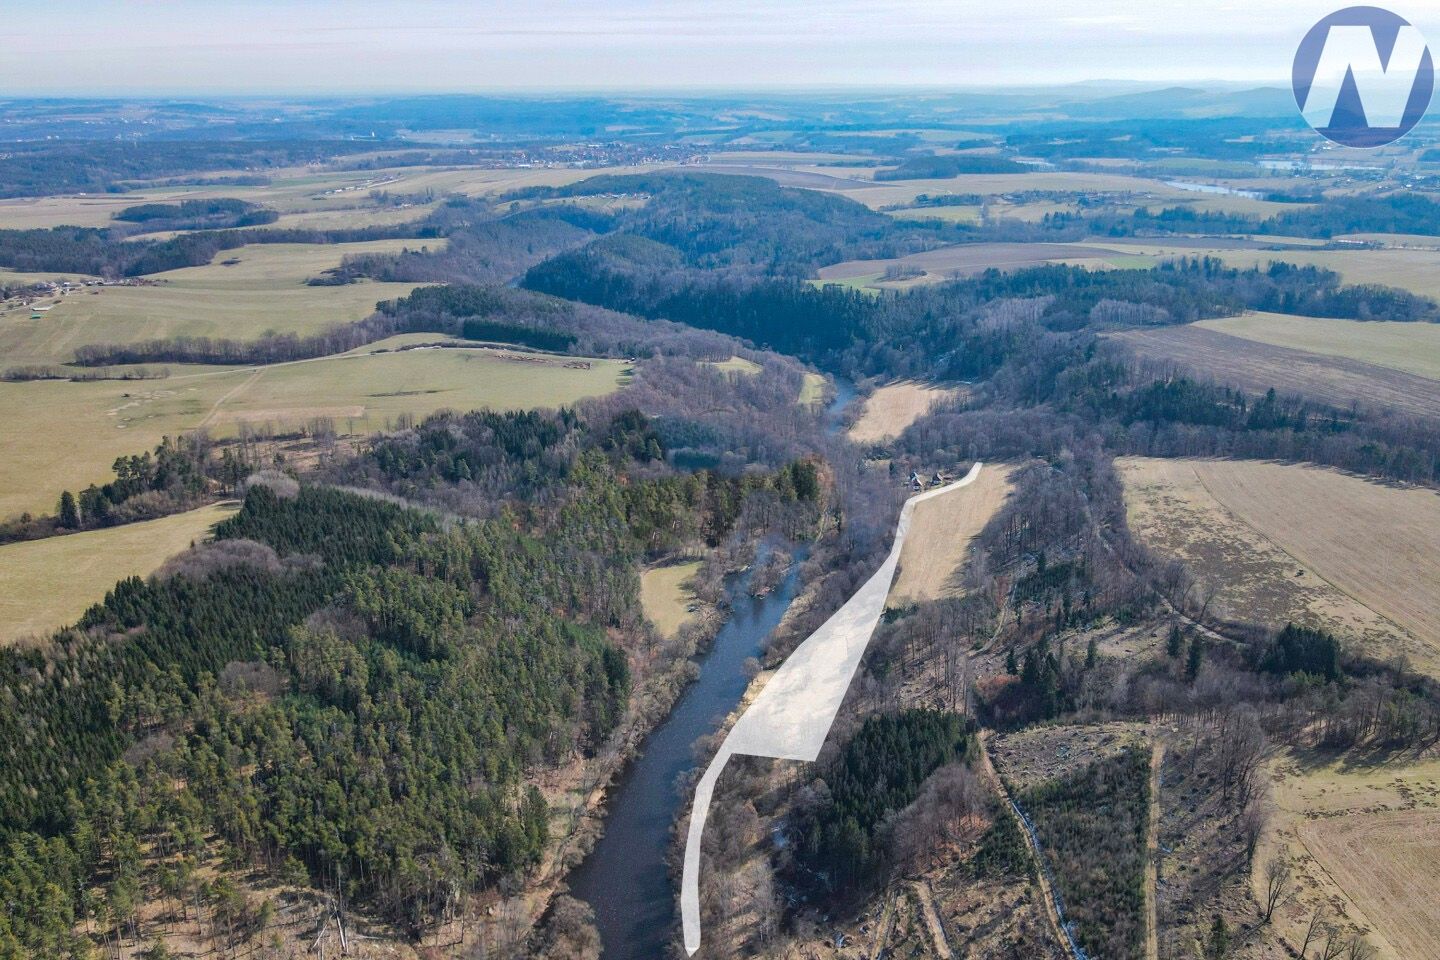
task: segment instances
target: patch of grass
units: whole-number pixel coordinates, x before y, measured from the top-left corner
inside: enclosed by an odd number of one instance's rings
[[[646,616],[662,636],[673,637],[694,615],[690,609],[696,600],[689,583],[701,567],[699,560],[646,569],[641,576],[641,604]]]
[[[737,356],[733,356],[724,361],[706,361],[705,365],[712,367],[722,372],[740,375],[752,376],[761,372],[762,367],[754,362]]]
[[[802,384],[797,403],[807,406],[817,406],[823,403],[825,390],[828,381],[823,375],[807,371],[803,376]]]
[[[929,411],[935,404],[959,395],[958,389],[911,381],[901,381],[879,387],[865,401],[862,415],[849,430],[850,439],[857,443],[874,443],[896,436]]]
[[[207,538],[213,525],[236,512],[234,504],[216,504],[159,519],[28,542],[0,545],[0,646],[31,636],[40,637],[76,621],[89,606],[100,601],[116,582],[130,576],[148,576],[168,558]]]

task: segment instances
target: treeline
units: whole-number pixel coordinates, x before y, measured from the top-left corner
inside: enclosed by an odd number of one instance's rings
[[[652,240],[623,234],[605,238],[531,268],[523,283],[528,288],[613,309],[719,331],[856,376],[925,376],[942,379],[973,379],[990,375],[1011,355],[1031,348],[1017,324],[986,320],[996,301],[1032,301],[1038,322],[1051,331],[1189,322],[1254,309],[1297,314],[1364,319],[1417,320],[1435,316],[1435,302],[1391,288],[1343,287],[1334,272],[1276,263],[1264,270],[1236,270],[1208,258],[1165,262],[1155,269],[1099,271],[1056,265],[1009,273],[989,271],[978,277],[894,295],[871,296],[839,285],[814,286],[797,281],[774,279],[746,282],[686,269],[680,252]]]
[[[278,212],[246,201],[230,198],[184,200],[177,203],[152,203],[126,207],[112,216],[114,220],[143,226],[146,232],[155,232],[175,230],[218,229],[267,225],[278,220]]]
[[[58,140],[26,143],[9,143],[0,159],[0,198],[38,196],[66,193],[105,193],[126,192],[128,182],[178,177],[199,172],[229,169],[262,170],[284,168],[375,149],[373,143],[344,140],[319,141],[231,140]]]
[[[966,174],[1021,174],[1031,172],[1031,168],[1004,157],[981,155],[940,155],[909,157],[895,167],[878,169],[874,174],[874,180],[881,181],[923,179],[947,179]]]
[[[58,496],[54,515],[36,517],[27,513],[11,519],[0,520],[0,543],[41,538],[57,534],[110,526],[160,517],[196,506],[217,490],[233,487],[248,469],[227,449],[217,461],[212,457],[213,445],[203,434],[183,437],[164,437],[152,452],[118,457],[112,465],[113,479],[103,484],[92,484],[76,493],[65,489]]]
[[[1399,191],[1391,193],[1325,198],[1310,206],[1266,218],[1173,206],[1153,212],[1143,207],[1127,213],[1092,211],[1046,214],[1036,238],[1047,232],[1107,236],[1135,236],[1185,233],[1270,235],[1279,237],[1292,236],[1326,239],[1353,233],[1380,233],[1440,235],[1440,201],[1419,192]]]
[[[430,227],[401,224],[340,230],[266,229],[209,230],[181,234],[166,240],[125,240],[115,230],[65,226],[46,229],[0,230],[0,264],[24,272],[80,273],[114,279],[139,276],[209,263],[217,253],[250,244],[271,243],[339,243],[386,239],[430,238],[439,235]]]

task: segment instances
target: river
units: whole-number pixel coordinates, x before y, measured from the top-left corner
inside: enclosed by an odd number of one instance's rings
[[[606,960],[652,960],[665,956],[675,917],[675,891],[666,862],[672,825],[685,798],[677,788],[679,778],[697,765],[691,747],[699,737],[713,732],[739,702],[749,683],[742,666],[747,658],[759,655],[764,640],[779,624],[799,587],[799,557],[779,586],[761,600],[749,596],[748,588],[756,566],[729,579],[731,615],[700,661],[700,672],[668,715],[642,743],[640,756],[626,768],[607,798],[605,833],[592,852],[568,877],[572,895],[593,906]],[[856,395],[852,385],[836,380],[834,398],[824,414],[827,432],[836,433],[842,424],[844,410]]]

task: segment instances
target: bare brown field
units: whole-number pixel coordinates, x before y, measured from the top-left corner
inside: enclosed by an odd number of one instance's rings
[[[861,416],[849,430],[849,438],[856,443],[874,443],[900,434],[911,424],[924,415],[936,404],[959,395],[958,389],[911,381],[901,381],[877,388],[865,401]]]
[[[894,607],[960,594],[959,580],[969,556],[970,544],[1005,502],[1012,489],[1010,466],[986,464],[970,485],[919,504],[915,509],[910,532],[903,547],[898,574],[888,602]]]
[[[1280,393],[1302,393],[1316,400],[1343,408],[1355,403],[1368,408],[1392,409],[1418,416],[1440,419],[1440,387],[1436,380],[1342,356],[1328,356],[1250,340],[1194,325],[1120,331],[1110,335],[1128,345],[1138,356],[1175,367],[1203,373],[1207,378],[1259,393],[1273,387]]]
[[[1407,655],[1416,668],[1440,677],[1440,526],[1440,495],[1428,490],[1395,488],[1318,467],[1242,461],[1124,458],[1116,462],[1124,479],[1130,524],[1142,541],[1163,554],[1184,559],[1204,589],[1214,591],[1212,608],[1217,614],[1279,626],[1292,621],[1332,630],[1378,658]]]
[[[1299,829],[1302,840],[1323,867],[1376,927],[1376,932],[1393,946],[1399,955],[1416,960],[1440,960],[1440,897],[1422,895],[1420,891],[1435,891],[1440,883],[1440,811],[1415,811],[1353,815],[1304,823]]]
[[[1297,949],[1311,910],[1321,902],[1338,911],[1343,923],[1365,931],[1380,960],[1440,960],[1440,899],[1426,895],[1440,884],[1440,760],[1366,762],[1283,753],[1271,763],[1274,813],[1250,882],[1257,894],[1263,890],[1263,866],[1276,852],[1288,857],[1295,866],[1299,897],[1276,914],[1276,930]]]
[[[1402,371],[1440,381],[1440,323],[1365,321],[1322,318],[1260,312],[1251,312],[1237,317],[1199,321],[1196,326],[1253,341],[1328,356],[1341,357]]]

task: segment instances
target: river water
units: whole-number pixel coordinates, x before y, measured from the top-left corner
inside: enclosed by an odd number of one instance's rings
[[[672,825],[685,798],[676,786],[681,776],[697,765],[691,746],[702,736],[713,732],[740,700],[748,685],[743,666],[746,659],[760,653],[764,639],[777,627],[799,588],[799,557],[781,584],[761,600],[748,595],[754,569],[732,577],[729,583],[731,615],[701,659],[699,676],[685,691],[671,712],[642,743],[640,756],[629,765],[607,797],[605,833],[589,856],[568,877],[571,893],[594,908],[606,960],[654,960],[664,957],[675,919],[675,890],[666,863]],[[835,397],[824,415],[828,433],[840,429],[845,408],[856,396],[853,386],[837,379]]]
[[[642,755],[629,766],[608,798],[604,837],[569,878],[572,894],[593,906],[606,960],[655,960],[666,955],[665,946],[673,926],[675,894],[665,860],[670,841],[670,829],[682,801],[676,781],[696,765],[691,745],[701,736],[713,732],[740,699],[749,683],[742,666],[747,658],[759,655],[764,639],[778,625],[799,587],[797,563],[778,587],[762,600],[749,597],[748,587],[755,568],[731,579],[731,614],[701,662],[699,677],[688,687],[670,714],[655,728],[642,745]]]

